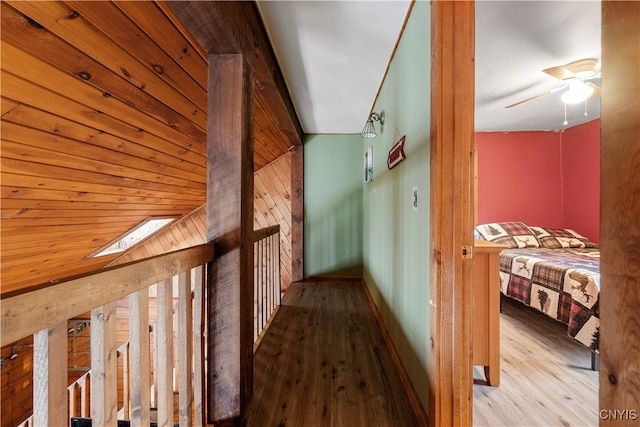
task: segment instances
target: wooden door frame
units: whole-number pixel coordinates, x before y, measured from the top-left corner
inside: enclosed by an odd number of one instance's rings
[[[474,83],[475,29],[474,2],[432,1],[431,142],[431,244],[430,325],[431,339],[428,365],[429,385],[429,422],[430,426],[471,425],[473,411],[471,333],[470,324],[472,267],[460,255],[461,246],[472,244],[474,197],[470,192],[473,188]],[[640,83],[637,74],[640,63],[640,3],[602,0],[602,35],[603,69],[609,79],[603,80],[601,130],[601,178],[601,205],[602,284],[600,314],[602,327],[599,401],[601,425],[635,425],[640,417],[640,387],[636,376],[640,350],[638,334],[640,293],[635,292],[640,248],[640,202],[630,194],[640,195],[640,143],[637,136],[640,129],[640,106],[636,97]]]
[[[640,178],[640,141],[638,137],[640,130],[640,103],[637,98],[640,87],[639,71],[640,59],[640,2],[602,1],[602,79],[601,148],[601,272],[600,315],[601,322],[600,349],[601,355],[599,400],[601,425],[637,425],[640,420],[640,383],[637,376],[640,357],[640,339],[637,332],[640,325],[638,281],[638,272],[640,268]]]
[[[471,329],[473,268],[471,259],[463,257],[463,248],[473,246],[474,196],[473,156],[474,114],[475,3],[471,1],[433,1],[431,8],[431,192],[430,216],[431,240],[430,319],[430,350],[428,363],[429,397],[429,425],[434,426],[472,425],[472,378]]]

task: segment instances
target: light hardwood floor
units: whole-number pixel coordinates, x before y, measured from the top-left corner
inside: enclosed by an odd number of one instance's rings
[[[293,284],[284,296],[282,305],[255,354],[254,399],[247,412],[247,427],[287,426],[294,427],[334,426],[355,427],[395,426],[408,427],[418,425],[407,397],[366,297],[361,283],[299,282]]]
[[[599,421],[598,414],[598,373],[590,370],[590,350],[568,337],[565,326],[547,316],[508,298],[503,300],[503,312],[501,316],[501,382],[499,387],[474,385],[474,426],[597,426]],[[482,378],[481,371],[477,367],[473,378]]]

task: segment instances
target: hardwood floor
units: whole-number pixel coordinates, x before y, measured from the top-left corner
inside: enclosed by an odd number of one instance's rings
[[[501,319],[501,382],[499,387],[474,385],[474,426],[597,426],[599,421],[598,412],[598,372],[590,371],[590,351],[566,335],[566,327],[558,322],[515,301],[504,298]],[[477,367],[473,378],[483,378]]]
[[[414,426],[418,424],[366,297],[361,283],[339,282],[296,282],[285,294],[281,307],[255,354],[254,399],[247,412],[247,427],[285,426],[289,427],[340,426],[350,427],[363,426]]]

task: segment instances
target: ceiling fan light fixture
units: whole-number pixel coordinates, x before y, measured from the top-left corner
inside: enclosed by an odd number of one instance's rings
[[[576,104],[584,101],[590,97],[594,91],[594,87],[585,84],[582,80],[577,80],[570,83],[569,86],[569,90],[564,93],[561,97],[561,100],[566,104]]]

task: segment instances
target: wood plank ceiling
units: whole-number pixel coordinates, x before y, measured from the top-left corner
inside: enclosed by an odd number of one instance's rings
[[[86,257],[149,216],[184,216],[204,205],[206,195],[207,52],[190,35],[168,5],[160,1],[67,2],[63,1],[2,1],[1,8],[1,220],[1,294],[97,269],[113,261],[117,255],[95,258]],[[261,169],[301,142],[302,133],[270,46],[259,46],[256,65],[257,84],[254,118],[255,171]],[[254,13],[246,19],[260,22],[254,3],[242,10]],[[231,35],[219,34],[221,41]]]

